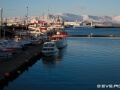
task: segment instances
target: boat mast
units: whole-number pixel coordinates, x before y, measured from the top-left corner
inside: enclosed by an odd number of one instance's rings
[[[49,21],[50,16],[49,18],[49,6],[48,9],[48,14],[47,18]]]
[[[44,11],[43,14],[43,19],[42,26],[44,26],[45,17],[44,16]]]
[[[28,6],[27,8],[27,26],[28,24]]]

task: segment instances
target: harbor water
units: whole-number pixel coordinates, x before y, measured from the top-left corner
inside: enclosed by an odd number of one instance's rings
[[[100,87],[103,85],[112,85],[117,84],[115,85],[120,85],[120,38],[118,37],[67,37],[67,47],[64,48],[59,50],[59,52],[58,56],[54,57],[43,57],[39,60],[31,67],[30,67],[23,73],[17,78],[11,82],[6,86],[5,86],[3,90],[94,90],[98,89],[99,90],[107,87]],[[120,29],[116,28],[112,28],[102,29],[98,28],[100,29],[76,29],[78,30],[68,29],[66,30],[68,34],[89,34],[91,33],[101,35],[106,34],[104,35],[112,34],[116,35],[120,35]],[[116,89],[120,87],[112,87],[112,88]]]

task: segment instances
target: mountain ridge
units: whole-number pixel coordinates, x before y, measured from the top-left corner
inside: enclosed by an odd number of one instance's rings
[[[50,14],[49,16],[52,18],[56,18],[58,16],[64,20],[62,21],[69,21],[76,22],[74,21],[85,22],[93,22],[102,23],[106,23],[114,25],[120,25],[120,15],[114,16],[108,16],[104,15],[106,16],[102,16],[88,15],[79,15],[68,13],[59,13],[55,14]],[[21,22],[19,21],[23,22],[23,18],[24,19],[27,17],[23,17],[17,16],[18,17],[13,17],[6,19],[9,21],[14,21]],[[29,16],[29,20],[31,20],[37,17],[37,19],[41,19],[42,16]],[[46,19],[47,17],[47,15],[49,14],[45,15]]]

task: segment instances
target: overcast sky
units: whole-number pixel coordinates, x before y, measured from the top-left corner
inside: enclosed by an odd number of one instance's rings
[[[86,15],[84,14],[93,15],[107,15],[109,16],[120,15],[120,0],[0,0],[0,8],[3,8],[3,17],[8,17],[21,16],[25,16],[27,12],[27,8],[28,6],[28,10],[29,16],[37,16],[35,15],[41,16],[43,13],[46,14],[48,13],[48,9],[51,14],[62,13],[68,13],[80,15]]]

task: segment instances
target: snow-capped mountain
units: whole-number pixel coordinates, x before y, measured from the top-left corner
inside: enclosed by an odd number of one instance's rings
[[[116,24],[114,23],[119,24],[120,24],[120,16],[100,16],[86,15],[79,15],[64,13],[62,13],[57,15],[61,16],[60,17],[64,19],[64,21],[75,21],[88,22],[92,22],[90,21],[95,22],[99,22],[104,23],[102,22],[106,23],[109,22],[107,23]]]
[[[111,18],[113,19],[112,20],[116,22],[119,22],[120,24],[120,16],[115,16]]]
[[[78,15],[67,13],[56,13],[58,14],[50,15],[49,16],[49,20],[50,18],[53,22],[58,16],[64,21],[71,21],[76,22],[74,21],[83,22],[87,22],[102,23],[106,23],[114,25],[120,25],[120,16],[101,16],[87,15]],[[23,23],[26,19],[26,17],[13,17],[11,18],[7,18],[7,22],[14,22]],[[39,20],[43,18],[43,16],[29,16],[29,21],[34,19],[38,19],[36,20],[40,19]],[[44,19],[47,20],[48,19],[48,15],[44,15]],[[3,20],[6,21],[6,19]]]

